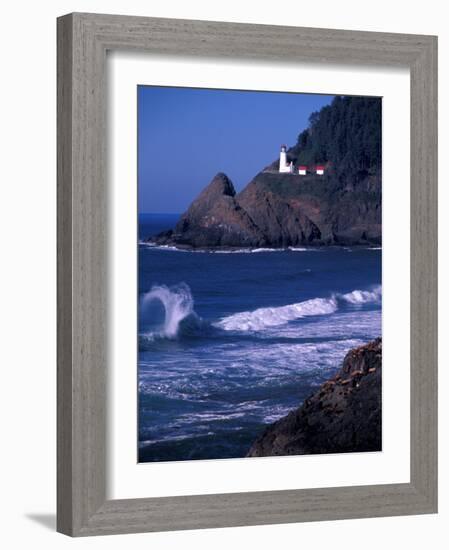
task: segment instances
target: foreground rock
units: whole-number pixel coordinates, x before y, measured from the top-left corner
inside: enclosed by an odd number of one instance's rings
[[[363,346],[350,350],[344,360],[342,368],[334,377],[323,384],[319,390],[306,400],[301,407],[269,426],[250,448],[247,456],[257,457],[266,456],[357,452],[381,450],[381,388],[382,342],[379,338]]]

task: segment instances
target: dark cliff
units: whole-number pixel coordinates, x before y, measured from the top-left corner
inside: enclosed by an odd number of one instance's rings
[[[309,128],[301,133],[296,144],[288,150],[288,158],[295,166],[306,163],[310,166],[317,163],[326,165],[325,175],[312,174],[304,175],[278,173],[278,161],[274,161],[262,171],[238,194],[226,174],[218,173],[183,215],[176,227],[151,239],[155,243],[196,248],[237,247],[282,247],[300,245],[379,245],[381,241],[381,127],[380,99],[376,98],[346,98],[336,97],[332,104],[311,115]]]
[[[356,189],[335,186],[331,175],[317,176],[312,175],[301,177],[295,175],[260,172],[241,193],[236,195],[232,184],[226,174],[218,173],[184,214],[174,229],[163,233],[151,239],[154,243],[197,248],[238,247],[283,247],[301,245],[319,246],[324,245],[377,245],[381,243],[381,206],[380,177],[371,175],[358,184]]]
[[[264,236],[246,212],[239,204],[236,198],[236,194],[233,184],[225,174],[219,172],[183,215],[174,229],[159,235],[155,240],[162,244],[168,243],[180,246],[203,247],[226,247],[255,246],[264,241]]]
[[[247,454],[252,457],[263,456],[358,452],[381,450],[381,388],[382,344],[380,338],[363,346],[349,351],[344,360],[342,368],[334,377],[323,384],[318,391],[305,400],[302,406],[268,427],[254,443]]]

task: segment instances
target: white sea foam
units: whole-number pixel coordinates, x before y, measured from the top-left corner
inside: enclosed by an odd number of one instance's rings
[[[254,248],[248,247],[244,248],[212,249],[202,248],[197,249],[191,248],[182,248],[172,245],[162,245],[147,241],[139,240],[139,245],[148,248],[156,250],[161,250],[177,252],[206,253],[215,254],[234,254],[270,252],[283,252],[287,251],[296,252],[321,252],[325,251],[325,247],[303,247],[299,246],[279,247],[262,247]],[[370,250],[375,251],[382,250],[382,247],[376,247],[359,248],[362,250]],[[348,252],[352,252],[358,248],[342,247],[342,249]]]
[[[163,327],[157,335],[168,338],[175,338],[178,334],[180,323],[190,315],[195,315],[193,307],[194,305],[192,294],[188,285],[182,283],[173,287],[168,287],[164,285],[153,286],[151,290],[142,297],[141,302],[141,309],[143,313],[150,303],[156,300],[160,302],[163,306],[165,311],[165,315]],[[145,336],[153,340],[154,333],[150,333]]]
[[[301,318],[313,316],[329,315],[336,312],[342,302],[355,306],[370,303],[380,303],[382,295],[381,285],[368,290],[361,290],[357,289],[345,294],[335,294],[327,298],[314,298],[300,302],[276,307],[266,307],[236,313],[223,318],[214,324],[215,327],[228,331],[258,331],[272,327],[283,325]],[[176,338],[179,333],[181,323],[189,317],[197,322],[201,322],[194,311],[194,301],[189,287],[184,283],[171,287],[160,285],[153,286],[151,290],[142,297],[141,302],[142,313],[155,300],[159,301],[164,308],[165,313],[163,325],[158,332],[152,332],[144,335],[146,339],[151,341],[157,338]]]
[[[381,299],[381,286],[377,286],[370,290],[355,290],[349,293],[332,295],[330,298],[316,298],[297,303],[276,307],[267,307],[261,308],[251,311],[244,311],[225,317],[216,323],[215,326],[228,331],[259,331],[270,327],[282,325],[301,318],[311,316],[328,315],[337,311],[339,299],[352,305],[359,305],[367,303],[378,303]]]
[[[189,252],[192,250],[179,248],[178,247],[171,245],[159,245],[152,243],[140,243],[142,244],[148,248],[165,251],[176,252]],[[205,251],[197,250],[199,251],[194,251],[197,252],[203,252]]]
[[[316,252],[323,251],[323,249],[314,247],[297,247],[291,246],[284,250],[288,250],[294,252]]]
[[[215,326],[227,330],[239,331],[260,330],[268,327],[281,325],[300,318],[308,316],[330,314],[337,310],[337,301],[335,297],[329,298],[316,298],[297,303],[284,306],[276,307],[259,308],[253,311],[245,311],[231,315],[220,320]]]
[[[160,245],[153,242],[139,240],[139,245],[149,249],[166,251],[179,252],[204,253],[217,254],[241,254],[264,253],[292,251],[293,252],[308,252],[321,250],[317,248],[301,247],[273,248],[264,247],[254,248],[247,248],[211,249],[203,248],[205,249],[182,248],[171,245]]]
[[[381,285],[375,287],[371,290],[355,290],[349,293],[344,294],[340,296],[343,300],[349,303],[354,305],[367,303],[374,302],[380,302],[382,295]]]
[[[266,248],[260,247],[262,248],[257,248],[251,249],[252,254],[253,253],[266,252],[279,252],[279,249],[273,248]]]
[[[240,248],[238,249],[225,249],[209,250],[208,252],[216,254],[240,254],[268,252],[281,252],[286,249],[274,248]]]
[[[253,253],[284,252],[288,251],[295,252],[313,252],[321,250],[317,248],[305,247],[297,247],[289,246],[291,247],[275,248],[269,248],[265,247],[255,248],[224,249],[210,250],[206,250],[207,252],[219,254],[232,254]]]

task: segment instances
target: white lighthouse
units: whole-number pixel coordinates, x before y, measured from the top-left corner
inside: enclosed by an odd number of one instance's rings
[[[287,156],[286,145],[282,145],[281,148],[280,152],[279,167],[279,172],[282,173],[291,173],[293,169],[293,165],[292,162],[288,163],[287,160]]]

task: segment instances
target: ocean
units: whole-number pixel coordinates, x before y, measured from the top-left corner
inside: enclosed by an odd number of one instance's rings
[[[381,250],[373,248],[307,248],[299,247],[273,251],[269,249],[205,252],[180,251],[170,247],[155,247],[144,243],[145,238],[174,226],[179,215],[141,214],[139,218],[139,335],[138,374],[139,408],[139,462],[244,457],[252,444],[265,427],[298,406],[327,379],[337,372],[347,351],[381,335]]]

